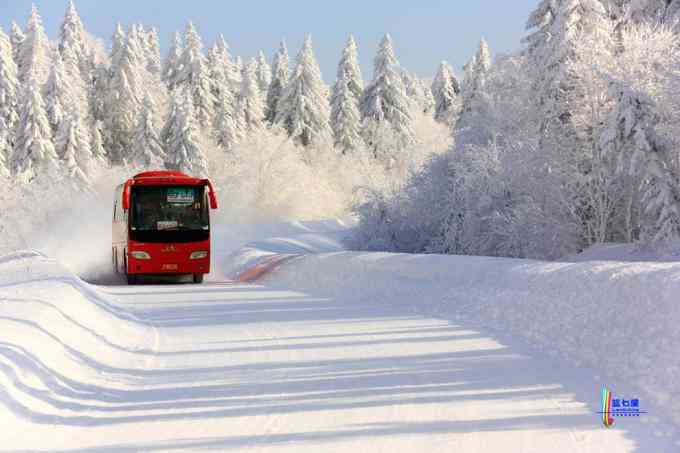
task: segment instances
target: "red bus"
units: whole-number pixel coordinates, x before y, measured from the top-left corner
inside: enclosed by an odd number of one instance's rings
[[[112,236],[112,262],[116,273],[125,275],[129,284],[136,284],[139,276],[178,275],[192,275],[194,283],[202,283],[204,275],[210,272],[210,209],[218,209],[215,192],[209,180],[191,177],[177,171],[152,171],[138,174],[116,188],[114,202]]]

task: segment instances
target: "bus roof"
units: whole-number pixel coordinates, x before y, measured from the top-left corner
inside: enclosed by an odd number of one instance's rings
[[[201,186],[206,184],[206,180],[201,178],[195,178],[178,171],[149,171],[147,172],[140,173],[130,178],[134,185],[168,185],[172,184],[191,185]]]

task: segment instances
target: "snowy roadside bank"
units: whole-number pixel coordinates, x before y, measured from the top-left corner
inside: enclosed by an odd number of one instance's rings
[[[98,288],[85,283],[55,261],[37,252],[22,251],[0,257],[0,400],[17,415],[45,423],[57,423],[65,417],[77,413],[85,418],[109,403],[94,402],[100,396],[130,388],[132,383],[123,371],[132,368],[144,368],[152,356],[156,340],[156,329],[150,324],[140,321],[134,314],[115,305],[112,297]],[[75,402],[80,397],[93,405],[91,411],[83,410],[84,404]]]
[[[640,392],[643,400],[668,410],[678,425],[680,421],[680,410],[669,403],[680,393],[680,360],[677,355],[680,345],[680,263],[640,263],[606,262],[557,263],[477,257],[340,252],[307,256],[281,268],[268,278],[269,283],[318,294],[365,302],[410,304],[419,310],[468,321],[531,344],[535,348],[579,366],[588,366],[600,371],[604,379],[593,386],[610,385],[620,392]]]
[[[208,277],[208,281],[217,281],[226,279],[235,280],[246,271],[267,261],[278,258],[289,258],[301,255],[326,253],[345,250],[342,241],[356,221],[350,219],[333,219],[324,221],[305,221],[264,224],[224,225],[214,228],[213,251],[213,264],[214,272]]]

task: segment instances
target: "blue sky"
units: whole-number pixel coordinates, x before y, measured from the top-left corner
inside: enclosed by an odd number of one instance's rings
[[[164,52],[174,30],[183,29],[187,20],[192,20],[198,28],[207,47],[220,32],[224,34],[234,53],[249,58],[262,49],[269,58],[282,38],[286,38],[292,57],[296,54],[306,32],[312,33],[317,57],[325,79],[330,82],[335,79],[335,68],[348,34],[353,33],[358,41],[364,77],[369,80],[372,72],[372,58],[381,36],[388,31],[394,38],[397,55],[403,67],[422,76],[432,75],[443,58],[459,69],[474,52],[481,35],[486,38],[494,53],[511,51],[519,48],[527,16],[539,1],[535,0],[477,0],[473,1],[395,0],[345,0],[333,2],[307,0],[273,1],[182,0],[76,0],[76,5],[88,31],[106,40],[107,46],[117,20],[125,25],[136,22],[158,27]],[[0,0],[0,25],[7,31],[13,18],[24,28],[32,2],[38,6],[50,38],[55,37],[66,7],[66,0]]]

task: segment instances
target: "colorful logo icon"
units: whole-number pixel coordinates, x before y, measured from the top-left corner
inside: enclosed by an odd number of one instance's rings
[[[608,428],[612,427],[614,423],[614,419],[612,415],[612,400],[613,396],[610,390],[606,388],[603,388],[601,393],[602,393],[601,409],[602,419],[604,426]]]
[[[640,398],[635,398],[629,399],[615,398],[611,390],[605,387],[601,392],[601,411],[597,413],[601,414],[603,423],[606,428],[611,428],[614,424],[614,417],[637,417],[647,412],[640,410]]]

